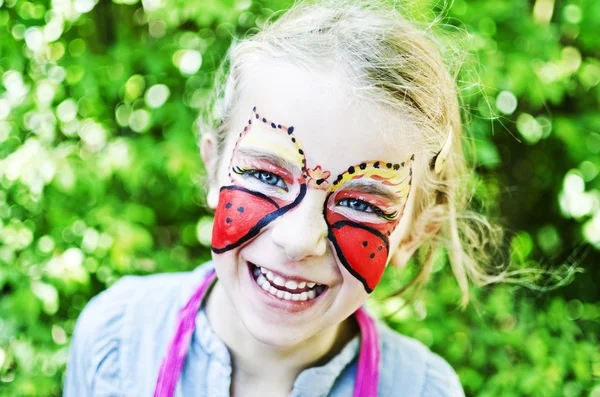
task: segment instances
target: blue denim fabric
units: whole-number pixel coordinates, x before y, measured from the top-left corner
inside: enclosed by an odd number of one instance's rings
[[[114,397],[152,397],[161,361],[174,330],[177,313],[212,268],[210,261],[192,272],[141,276],[127,276],[93,299],[86,307],[78,320],[71,344],[63,397],[109,396]],[[456,373],[442,358],[430,351],[420,342],[397,333],[382,323],[377,322],[381,348],[379,396],[395,396],[457,397],[465,396]],[[230,355],[225,345],[214,333],[204,312],[201,308],[196,319],[196,328],[174,397],[229,397],[232,368]],[[297,378],[290,397],[352,396],[359,348],[358,335],[324,366],[305,369]]]

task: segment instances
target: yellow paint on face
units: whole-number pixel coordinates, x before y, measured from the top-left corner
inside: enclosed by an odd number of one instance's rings
[[[410,184],[412,177],[412,164],[415,156],[412,156],[400,164],[387,163],[380,161],[373,161],[364,163],[351,167],[337,178],[331,185],[329,192],[334,192],[350,181],[361,179],[376,181],[386,186],[399,197],[406,199],[410,189]]]
[[[306,172],[306,159],[299,143],[293,135],[293,128],[274,123],[256,113],[256,107],[252,113],[249,123],[241,134],[233,153],[232,165],[239,149],[274,154],[283,161],[303,171],[301,178],[309,183],[309,187],[327,190],[328,194],[339,190],[349,182],[359,180],[371,183],[375,186],[379,184],[384,186],[398,198],[401,208],[405,205],[411,188],[413,155],[400,164],[389,163],[382,161],[369,161],[351,167],[332,181],[329,181],[329,172],[316,167]],[[315,183],[321,178],[320,184]],[[316,173],[317,168],[321,173]]]
[[[250,129],[239,143],[239,148],[255,149],[259,151],[264,151],[276,154],[283,160],[289,163],[296,165],[301,169],[304,156],[299,153],[299,145],[295,145],[291,140],[286,131],[276,128],[272,128],[270,125],[256,119]]]

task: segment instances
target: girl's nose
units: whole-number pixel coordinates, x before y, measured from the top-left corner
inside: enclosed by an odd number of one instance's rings
[[[327,226],[323,214],[324,202],[326,193],[322,191],[313,189],[308,189],[304,198],[297,207],[279,218],[274,223],[271,234],[274,242],[286,252],[288,258],[295,260],[301,260],[307,257],[314,256],[321,256],[325,254],[327,247]]]

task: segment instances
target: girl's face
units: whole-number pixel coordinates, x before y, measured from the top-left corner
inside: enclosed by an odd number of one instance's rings
[[[244,91],[232,120],[223,157],[219,163],[218,180],[211,184],[212,194],[219,192],[212,238],[213,257],[218,276],[244,325],[256,339],[271,345],[292,346],[342,322],[362,304],[378,283],[388,260],[408,226],[415,148],[407,138],[407,145],[391,145],[383,139],[385,134],[408,137],[409,124],[377,107],[353,102],[341,71],[308,71],[280,61],[261,62],[260,68],[247,68]]]

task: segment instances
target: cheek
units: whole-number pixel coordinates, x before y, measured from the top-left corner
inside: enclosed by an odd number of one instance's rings
[[[367,293],[361,281],[357,279],[354,275],[349,272],[343,267],[341,267],[341,271],[343,282],[342,287],[335,298],[343,302],[343,307],[344,315],[349,315],[358,309],[362,305],[363,305],[368,298],[370,294]]]
[[[236,266],[231,266],[236,263],[237,260],[238,250],[232,250],[228,252],[221,254],[215,254],[213,253],[212,257],[215,269],[219,280],[223,280],[227,285],[228,281],[232,279],[237,271]]]
[[[219,283],[225,286],[225,291],[232,291],[238,283],[236,280],[239,279],[238,273],[239,271],[238,266],[235,266],[237,254],[237,250],[233,250],[226,253],[217,255],[213,253],[212,257],[214,266]]]
[[[280,208],[275,202],[267,197],[240,187],[232,186],[228,186],[221,189],[218,204],[215,213],[212,236],[212,248],[215,253],[222,253],[237,247],[257,235],[261,227],[261,222],[268,218],[269,215],[274,213]]]
[[[376,230],[362,225],[349,223],[345,224],[339,223],[330,226],[330,238],[335,248],[338,257],[340,261],[349,272],[361,282],[366,292],[369,293],[375,288],[382,276],[387,262],[389,248],[389,244],[387,238]]]
[[[338,259],[351,274],[362,283],[364,289],[367,293],[371,293],[379,282],[386,267],[390,248],[389,239],[399,221],[376,223],[361,223],[348,218],[344,214],[334,211],[329,204],[325,212],[325,216],[329,229],[329,237],[335,249]]]

